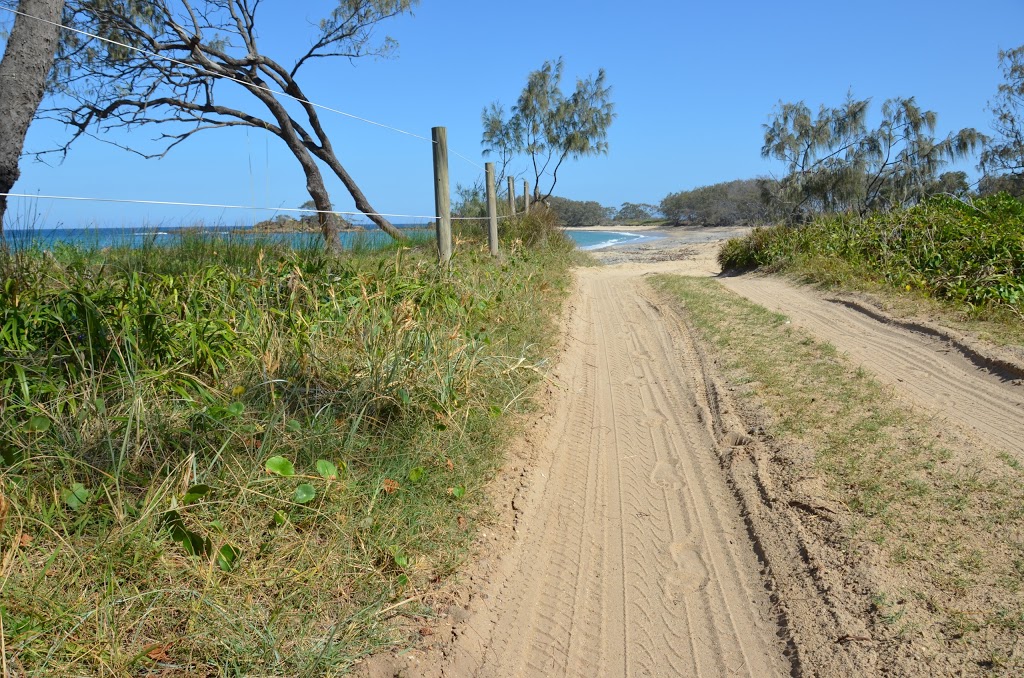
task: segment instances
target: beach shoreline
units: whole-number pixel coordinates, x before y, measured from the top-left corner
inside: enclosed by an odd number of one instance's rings
[[[747,226],[714,227],[696,226],[675,226],[662,223],[623,227],[615,226],[603,226],[579,230],[630,233],[647,236],[641,240],[587,250],[588,254],[603,265],[634,264],[646,264],[676,261],[692,256],[696,250],[716,255],[721,244],[730,238],[741,237],[749,233],[753,227]]]

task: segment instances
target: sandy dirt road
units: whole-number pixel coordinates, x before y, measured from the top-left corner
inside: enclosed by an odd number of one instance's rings
[[[663,303],[643,279],[650,273],[717,276],[716,244],[674,234],[663,242],[608,251],[602,258],[608,265],[581,270],[566,318],[564,343],[542,410],[502,473],[510,501],[465,577],[469,582],[422,650],[388,658],[366,676],[511,678],[521,676],[827,676],[874,675],[893,665],[884,648],[869,642],[869,576],[849,565],[803,510],[804,495],[793,496],[772,477],[771,451],[744,435],[741,416],[726,412],[718,375],[673,304]],[[834,300],[779,279],[749,276],[720,279],[730,289],[786,316],[820,339],[830,341],[916,407],[992,448],[1024,456],[1024,388],[1017,374],[986,362],[968,347],[900,324],[855,303]]]
[[[529,492],[520,499],[519,544],[506,560],[498,589],[472,627],[472,641],[457,646],[444,674],[498,678],[517,676],[786,676],[792,671],[753,547],[738,506],[719,465],[711,412],[693,345],[682,323],[662,314],[648,300],[649,291],[636,270],[582,269],[567,331],[567,346],[554,377],[557,386],[548,418],[536,433],[540,464]]]
[[[818,338],[829,342],[870,371],[883,383],[891,387],[898,396],[989,446],[1016,455],[1024,462],[1024,380],[1021,375],[984,359],[947,338],[881,317],[872,309],[856,303],[825,297],[815,291],[797,286],[782,279],[760,276],[742,276],[720,279],[725,286],[761,305],[784,314]]]

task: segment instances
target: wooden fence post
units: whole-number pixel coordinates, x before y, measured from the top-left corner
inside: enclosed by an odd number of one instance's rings
[[[508,199],[511,217],[516,215],[515,194],[515,182],[514,177],[508,177]]]
[[[448,155],[446,127],[433,127],[432,131],[433,149],[433,164],[435,183],[435,208],[437,217],[436,226],[439,262],[443,267],[449,263],[452,255],[452,242]]]
[[[488,239],[491,256],[498,256],[499,252],[498,237],[497,203],[496,196],[494,162],[489,163],[485,163],[485,175],[487,202],[487,207],[489,220],[488,231]]]
[[[524,179],[524,213],[529,215],[530,209],[530,186],[529,181]]]

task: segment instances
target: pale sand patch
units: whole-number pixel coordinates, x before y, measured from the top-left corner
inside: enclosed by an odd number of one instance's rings
[[[864,675],[887,664],[887,648],[878,646],[867,629],[871,606],[867,591],[850,592],[850,601],[821,583],[839,581],[835,564],[823,558],[810,570],[795,545],[824,540],[812,521],[780,494],[763,507],[772,470],[771,442],[753,441],[741,432],[747,429],[713,364],[671,303],[662,303],[642,282],[647,273],[717,276],[717,253],[723,241],[750,229],[604,227],[608,230],[664,235],[658,240],[590,252],[604,265],[582,270],[567,312],[563,347],[542,408],[492,488],[500,521],[481,539],[479,557],[466,573],[467,588],[455,593],[447,616],[423,631],[423,647],[367,662],[362,676],[406,676],[663,675]],[[815,325],[803,318],[823,304],[847,317],[859,314],[840,305],[808,301],[821,293],[771,287],[762,281],[735,279],[726,283],[738,292],[795,317],[827,338],[839,321],[831,318]],[[870,347],[878,365],[890,364],[878,358],[885,345]],[[912,354],[935,349],[914,343]],[[929,374],[933,382],[945,369]],[[924,663],[914,675],[928,673]]]

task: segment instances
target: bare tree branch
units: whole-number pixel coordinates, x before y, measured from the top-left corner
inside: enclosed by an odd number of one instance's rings
[[[154,139],[160,150],[126,149],[148,158],[160,157],[202,131],[239,127],[264,129],[283,141],[302,167],[310,195],[321,214],[321,227],[328,245],[337,246],[337,228],[327,214],[333,209],[321,173],[321,163],[337,176],[355,201],[357,208],[393,237],[402,238],[401,232],[378,214],[339,160],[317,113],[295,79],[302,64],[313,58],[385,56],[395,49],[391,38],[375,39],[377,24],[409,11],[416,0],[339,0],[331,14],[321,21],[311,48],[301,55],[291,71],[260,52],[257,42],[257,13],[261,0],[76,0],[70,18],[78,27],[129,47],[78,37],[61,53],[63,79],[55,103],[43,115],[63,121],[73,132],[67,143],[51,152],[66,152],[81,135],[102,138],[104,132],[145,126],[186,127],[162,132]],[[216,104],[216,91],[228,81],[239,86],[260,103],[264,113]],[[303,115],[293,116],[286,105],[293,98],[298,98]]]

